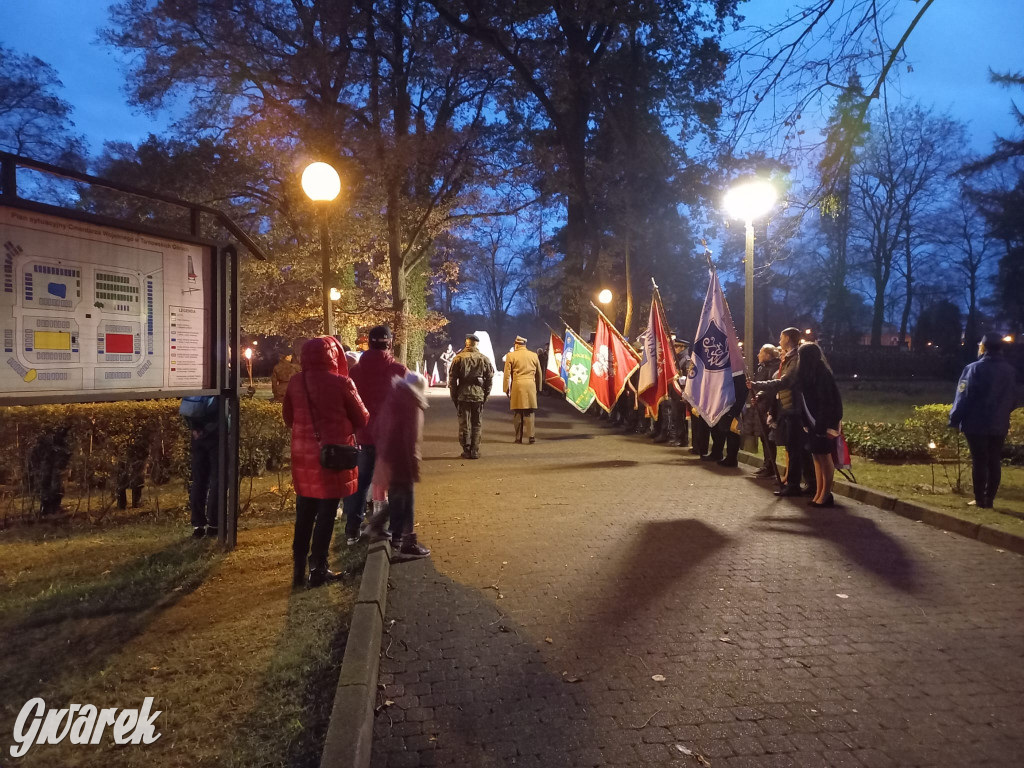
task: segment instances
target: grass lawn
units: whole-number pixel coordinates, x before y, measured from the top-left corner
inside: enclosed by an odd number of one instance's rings
[[[938,403],[952,403],[956,387],[956,381],[904,381],[888,382],[847,380],[838,382],[843,401],[844,420],[859,422],[900,422],[913,415],[913,408],[918,405]]]
[[[224,554],[213,541],[190,539],[186,511],[96,527],[73,523],[31,525],[0,531],[0,637],[4,638],[0,667],[0,732],[11,736],[17,715],[26,700],[40,695],[52,707],[91,703],[99,707],[140,707],[145,696],[153,696],[161,739],[149,746],[113,746],[107,734],[98,746],[36,745],[17,764],[27,766],[145,766],[149,768],[204,765],[232,767],[318,765],[365,548],[336,547],[332,565],[352,574],[339,584],[294,592],[290,589],[292,520],[267,493],[271,479],[257,479],[256,501],[240,522],[237,550]]]
[[[967,504],[974,498],[970,488],[970,463],[968,458],[962,465],[962,492],[958,494],[951,490],[956,481],[956,464],[889,464],[856,457],[852,466],[858,482],[868,487],[953,514],[963,519],[985,524],[1024,536],[1024,468],[1003,466],[1000,488],[992,510],[980,510]],[[934,492],[932,483],[934,469]]]

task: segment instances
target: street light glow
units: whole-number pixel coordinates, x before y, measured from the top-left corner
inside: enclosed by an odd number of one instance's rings
[[[1003,337],[1003,342],[1011,343],[1015,340],[1013,336],[1009,334]]]
[[[329,163],[315,162],[307,166],[302,174],[301,185],[305,193],[311,200],[328,202],[334,200],[340,192],[341,188],[340,178],[336,170]]]
[[[604,289],[599,293],[598,297],[599,303],[606,304],[610,303],[613,297],[611,291],[607,289]]]
[[[247,347],[244,351],[244,356],[247,360],[251,360],[253,356],[253,352],[252,348]]]
[[[341,293],[339,289],[335,287],[331,287],[329,292],[331,301],[338,301],[341,297]]]
[[[808,328],[804,330],[806,335],[811,335],[812,331],[812,329],[811,328]]]
[[[766,214],[770,210],[777,200],[777,193],[774,187],[768,182],[764,180],[753,180],[732,187],[726,194],[723,201],[726,210],[731,218],[749,222]]]

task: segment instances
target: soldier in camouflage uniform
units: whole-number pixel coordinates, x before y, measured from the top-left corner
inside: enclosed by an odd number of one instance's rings
[[[478,337],[474,334],[467,334],[464,349],[457,354],[451,364],[448,380],[451,397],[458,410],[459,418],[459,439],[463,449],[462,458],[478,459],[481,428],[481,415],[483,406],[489,396],[495,371],[491,361],[477,349]]]

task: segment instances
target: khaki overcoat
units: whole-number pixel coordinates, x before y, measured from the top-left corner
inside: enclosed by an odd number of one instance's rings
[[[503,391],[510,396],[510,410],[538,408],[537,394],[543,385],[543,374],[537,354],[524,347],[520,347],[507,354],[504,369]]]

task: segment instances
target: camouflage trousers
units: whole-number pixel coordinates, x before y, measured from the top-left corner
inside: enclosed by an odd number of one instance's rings
[[[459,421],[459,441],[464,450],[475,451],[479,449],[481,433],[481,418],[483,403],[464,401],[460,400],[457,404]]]

